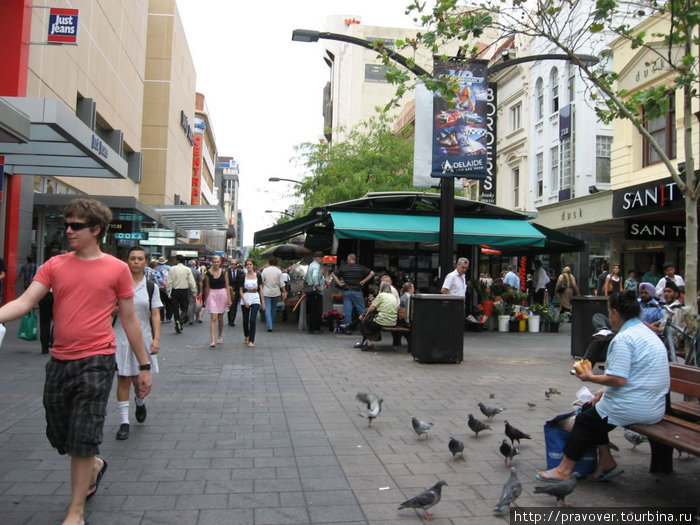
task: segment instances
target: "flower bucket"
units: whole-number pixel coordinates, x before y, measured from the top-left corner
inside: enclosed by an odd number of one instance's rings
[[[526,332],[527,330],[527,320],[523,319],[522,318],[519,322],[519,332]]]
[[[493,301],[489,300],[483,300],[481,304],[483,312],[483,314],[487,316],[487,317],[491,317],[493,314]]]
[[[498,331],[501,332],[508,332],[509,330],[509,325],[510,317],[506,315],[499,315],[498,318]]]
[[[509,319],[509,331],[512,332],[518,332],[519,330],[519,320],[515,319]]]
[[[540,316],[535,315],[528,318],[528,326],[529,332],[534,333],[536,333],[540,331]]]

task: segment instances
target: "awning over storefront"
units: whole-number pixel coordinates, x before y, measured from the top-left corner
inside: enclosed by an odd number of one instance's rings
[[[225,218],[223,211],[219,206],[213,205],[178,205],[176,206],[154,206],[153,208],[162,216],[171,221],[179,227],[185,230],[228,230],[229,227]]]
[[[288,239],[305,232],[304,231],[309,227],[315,224],[323,219],[324,213],[321,209],[314,209],[311,213],[305,216],[287,221],[266,229],[258,231],[254,233],[254,245],[264,244]]]
[[[129,174],[129,163],[104,140],[82,121],[64,103],[57,99],[17,97],[1,97],[1,101],[27,116],[30,122],[28,141],[24,143],[5,143],[0,146],[0,154],[5,156],[5,171],[12,174],[47,176],[64,176],[126,179]],[[114,135],[121,148],[121,133],[113,129]]]
[[[30,122],[28,116],[24,114],[0,98],[0,142],[25,143],[29,141],[30,127]]]
[[[426,242],[439,242],[440,217],[415,215],[362,213],[331,211],[336,236],[341,239],[348,238],[391,241]],[[485,245],[497,247],[518,246],[545,246],[545,235],[524,220],[456,217],[454,221],[454,237],[457,244]]]

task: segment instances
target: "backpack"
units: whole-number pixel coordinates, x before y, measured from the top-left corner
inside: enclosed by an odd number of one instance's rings
[[[146,279],[146,285],[149,302],[149,310],[152,303],[152,299],[155,289],[155,283]],[[154,331],[152,322],[152,318],[148,320],[150,325],[152,337],[154,336]],[[117,314],[113,318],[112,326],[114,327],[117,319]]]

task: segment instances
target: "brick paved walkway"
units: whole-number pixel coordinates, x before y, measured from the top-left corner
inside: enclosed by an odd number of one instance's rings
[[[514,460],[525,489],[518,502],[521,506],[553,506],[554,498],[533,493],[534,475],[544,464],[543,421],[568,410],[581,383],[569,374],[570,325],[557,334],[464,333],[465,361],[458,365],[425,365],[414,362],[404,349],[395,352],[386,337],[372,354],[351,348],[357,338],[325,332],[319,335],[302,334],[291,324],[278,324],[276,331],[268,334],[260,324],[255,350],[243,346],[241,327],[226,328],[224,346],[210,350],[206,324],[186,327],[183,335],[176,335],[172,324],[165,325],[159,375],[155,377],[146,424],[139,425],[132,415],[130,439],[123,441],[113,439],[120,420],[114,403],[110,403],[102,451],[110,466],[97,494],[87,505],[87,519],[94,525],[127,524],[372,524],[421,523],[419,515],[411,510],[397,510],[398,504],[444,477],[443,501],[433,509],[436,524],[503,524],[505,519],[493,517],[492,509],[509,474],[498,451],[505,419],[534,438],[522,444],[521,455]],[[15,340],[16,322],[0,352],[0,524],[60,524],[70,493],[68,459],[57,455],[46,441],[41,396],[46,356],[41,356],[38,343]],[[676,474],[665,476],[648,474],[649,450],[645,444],[632,453],[618,428],[611,435],[622,451],[615,456],[626,474],[605,485],[582,481],[570,500],[576,507],[697,504],[700,499],[700,458],[675,462]],[[478,439],[471,438],[466,423],[468,413],[478,414],[477,402],[507,407]],[[358,414],[357,391],[371,391],[384,396],[383,412],[370,429]],[[411,427],[410,416],[436,423],[427,440],[418,440]],[[446,446],[450,435],[466,442],[466,461],[453,461]],[[547,401],[543,392],[553,386],[563,393]]]

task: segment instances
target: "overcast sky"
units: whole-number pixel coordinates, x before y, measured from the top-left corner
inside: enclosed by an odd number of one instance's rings
[[[197,90],[205,95],[220,156],[233,156],[240,163],[240,188],[239,205],[244,217],[244,245],[252,245],[254,232],[272,225],[279,215],[263,213],[266,209],[283,210],[295,201],[291,196],[293,184],[267,182],[270,176],[299,179],[305,173],[292,162],[295,144],[320,139],[323,133],[322,107],[322,89],[329,76],[329,69],[322,59],[322,44],[291,42],[291,33],[296,28],[326,30],[326,17],[334,15],[352,15],[360,17],[364,25],[412,27],[411,19],[403,14],[409,0],[272,0],[254,3],[238,0],[177,0],[197,74]]]

